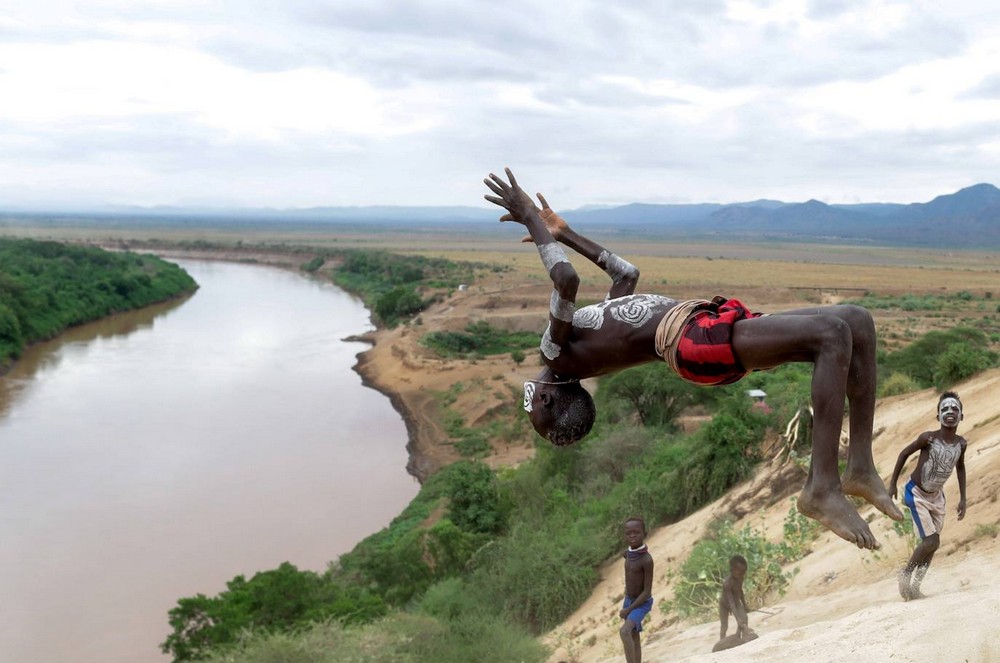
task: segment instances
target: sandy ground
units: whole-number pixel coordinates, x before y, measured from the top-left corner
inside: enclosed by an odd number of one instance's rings
[[[986,662],[1000,661],[1000,541],[995,534],[1000,518],[1000,368],[958,385],[967,414],[959,430],[969,441],[966,460],[968,479],[966,519],[958,522],[954,510],[958,500],[957,482],[953,476],[946,488],[949,510],[939,551],[922,587],[926,599],[904,603],[897,594],[895,573],[911,552],[908,543],[889,528],[890,521],[870,507],[863,509],[884,547],[876,553],[862,551],[827,532],[814,543],[812,553],[791,566],[799,569],[786,593],[750,615],[750,625],[761,638],[727,652],[709,653],[718,636],[718,619],[701,623],[673,623],[657,604],[643,632],[643,660],[649,663],[664,661],[799,661]],[[799,472],[793,492],[801,485],[801,471],[773,464],[762,468],[753,480],[680,522],[651,531],[648,543],[657,568],[653,591],[657,601],[673,596],[668,571],[678,567],[708,524],[717,517],[743,514],[738,526],[747,522],[779,541],[783,519],[791,504],[790,497],[772,494],[771,486],[786,487],[790,475]],[[618,633],[617,607],[622,595],[622,561],[616,557],[602,567],[602,580],[587,603],[545,639],[558,649],[549,662],[583,663],[624,661]],[[876,412],[874,459],[883,476],[889,478],[899,450],[923,431],[935,428],[936,393],[927,390],[881,401]],[[916,460],[911,459],[904,476]]]

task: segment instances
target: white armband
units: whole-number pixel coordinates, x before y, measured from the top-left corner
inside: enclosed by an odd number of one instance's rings
[[[565,299],[561,297],[558,291],[553,290],[550,300],[550,312],[553,317],[559,320],[567,322],[572,322],[574,318],[574,314],[576,309],[574,302]]]
[[[544,244],[538,246],[538,250],[547,273],[550,273],[552,269],[556,264],[569,261],[564,250],[558,243],[553,242]]]

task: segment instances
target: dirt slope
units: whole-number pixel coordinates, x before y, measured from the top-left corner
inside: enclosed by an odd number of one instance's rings
[[[968,513],[960,523],[953,512],[958,500],[957,481],[952,477],[946,487],[949,510],[939,551],[922,587],[927,599],[903,604],[896,591],[895,572],[910,554],[908,543],[889,529],[889,520],[871,508],[863,509],[884,547],[878,553],[864,552],[827,533],[813,545],[813,552],[792,566],[799,569],[786,594],[750,616],[750,624],[761,636],[758,640],[728,652],[709,653],[718,636],[718,622],[674,623],[656,606],[643,634],[643,660],[650,661],[788,661],[833,662],[837,661],[950,662],[988,663],[1000,660],[1000,540],[995,534],[1000,520],[1000,369],[994,369],[955,387],[964,401],[966,416],[958,431],[969,440],[966,462],[968,477]],[[797,472],[797,485],[801,485],[802,471],[773,464],[725,497],[680,522],[653,531],[648,542],[657,567],[653,593],[658,601],[673,595],[667,570],[678,567],[711,520],[729,514],[744,514],[738,524],[749,522],[778,541],[790,498],[770,499],[771,486],[784,484]],[[590,663],[624,660],[617,632],[620,621],[616,614],[622,593],[622,561],[614,558],[602,568],[602,580],[587,603],[545,639],[559,648],[549,662]],[[935,428],[936,392],[928,390],[880,401],[876,413],[875,463],[886,479],[890,475],[899,449],[925,430]]]

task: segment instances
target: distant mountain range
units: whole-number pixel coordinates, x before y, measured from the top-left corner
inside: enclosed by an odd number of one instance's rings
[[[871,203],[844,205],[829,205],[816,200],[794,203],[766,200],[729,204],[665,205],[628,205],[616,208],[589,211],[565,212],[564,217],[581,227],[590,226],[613,227],[623,232],[670,231],[687,234],[765,239],[848,241],[926,246],[971,247],[1000,247],[1000,188],[984,183],[965,188],[953,194],[939,196],[928,203],[899,204]]]
[[[984,182],[923,203],[902,204],[874,203],[828,205],[816,200],[799,203],[765,200],[727,204],[631,204],[620,206],[589,206],[574,210],[559,210],[567,220],[591,233],[718,239],[817,241],[975,248],[1000,248],[1000,189]],[[164,207],[111,207],[75,212],[38,212],[16,211],[0,212],[0,226],[22,219],[62,224],[86,222],[123,224],[149,221],[185,225],[271,224],[276,223],[311,226],[333,225],[366,228],[437,230],[494,231],[496,227],[484,225],[483,221],[495,221],[501,213],[497,208],[451,206],[433,207],[373,206],[365,207],[324,207],[301,209],[244,208],[231,210]]]

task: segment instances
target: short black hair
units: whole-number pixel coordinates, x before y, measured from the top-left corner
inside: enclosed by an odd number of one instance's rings
[[[961,406],[962,402],[957,392],[951,391],[944,391],[940,396],[938,400],[939,408],[942,401],[948,398],[953,398],[958,401]]]
[[[737,564],[741,565],[745,568],[748,568],[748,564],[746,559],[741,555],[737,554],[730,557],[729,563],[731,568]]]
[[[633,516],[627,518],[622,525],[626,525],[630,522],[637,522],[641,524],[644,532],[647,532],[647,528],[643,518],[638,516]]]
[[[558,447],[571,445],[583,438],[591,431],[596,415],[596,408],[590,394],[576,381],[571,383],[561,384],[556,388],[549,388],[549,392],[552,396],[552,404],[548,409],[547,420],[541,423],[544,430],[537,431]]]

